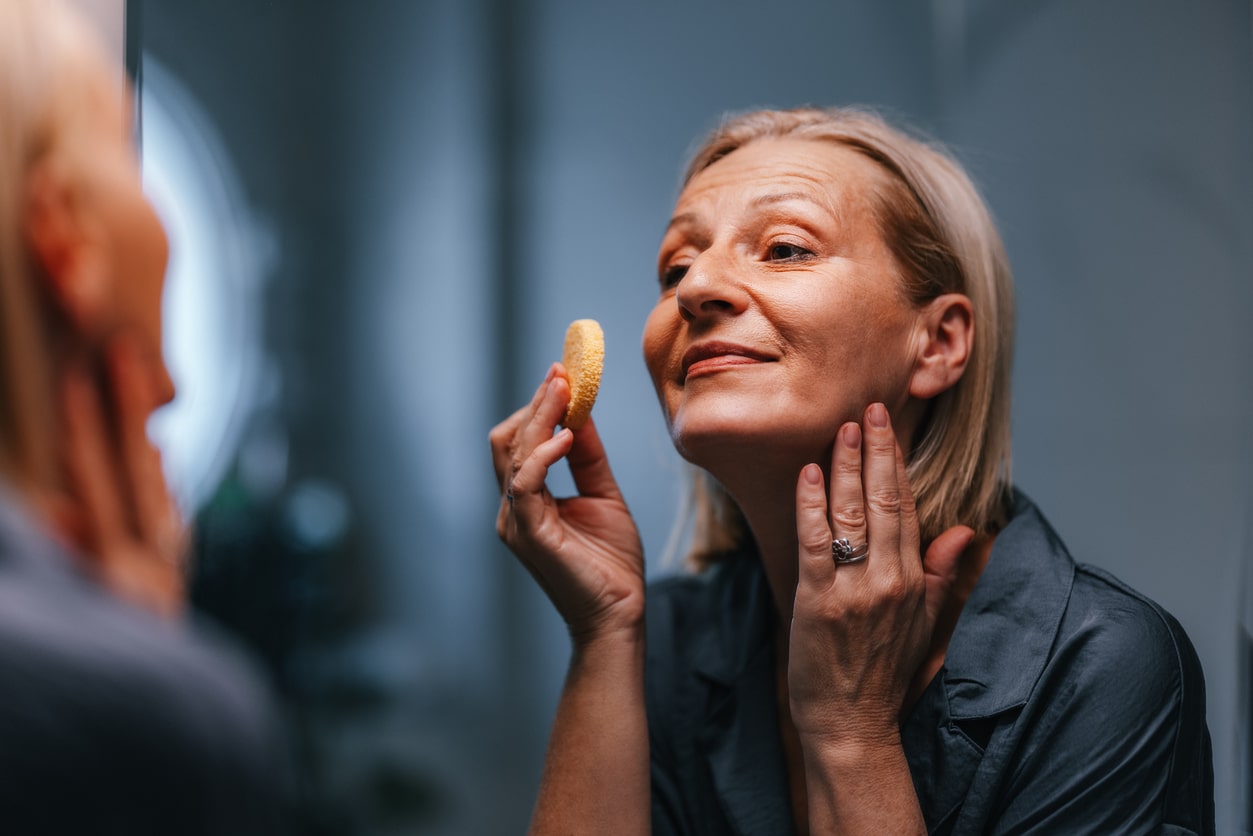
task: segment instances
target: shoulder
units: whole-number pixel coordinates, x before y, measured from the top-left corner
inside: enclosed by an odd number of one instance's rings
[[[1059,653],[1072,657],[1087,673],[1128,698],[1134,699],[1136,695],[1121,693],[1132,687],[1149,696],[1180,702],[1204,704],[1204,682],[1196,651],[1180,623],[1161,606],[1102,569],[1081,563],[1076,565],[1075,579],[1069,603],[1059,631]]]
[[[171,623],[122,603],[87,581],[71,574],[0,572],[0,678],[6,683],[5,709],[0,715],[0,732],[9,740],[29,741],[28,748],[5,746],[8,753],[28,760],[40,750],[40,740],[64,739],[83,749],[124,747],[133,752],[142,749],[142,741],[159,739],[167,757],[211,755],[235,763],[272,748],[277,729],[269,694],[258,671],[242,651],[207,624]]]
[[[1018,528],[1003,550],[995,586],[996,631],[978,634],[998,649],[998,676],[1023,685],[1023,703],[1008,707],[1006,731],[997,750],[1004,759],[1006,780],[998,804],[998,821],[1009,831],[1026,822],[1054,821],[1057,832],[1153,832],[1164,823],[1184,828],[1186,832],[1213,832],[1212,755],[1205,717],[1204,679],[1196,653],[1180,623],[1163,608],[1102,569],[1075,561],[1036,510],[1015,519]]]

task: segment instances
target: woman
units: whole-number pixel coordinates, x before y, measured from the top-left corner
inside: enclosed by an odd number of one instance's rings
[[[571,629],[574,655],[554,724],[533,832],[649,832],[681,833],[1213,832],[1212,777],[1200,663],[1173,618],[1098,570],[1076,565],[1038,512],[1009,482],[1009,375],[1012,332],[1011,275],[997,234],[970,180],[945,154],[860,111],[800,111],[750,113],[722,124],[695,155],[660,248],[660,299],[644,327],[644,354],[676,449],[699,469],[692,559],[700,574],[659,582],[645,595],[640,542],[591,422],[578,432],[557,428],[570,393],[561,368],[555,365],[531,402],[493,430],[490,442],[502,494],[497,530],[549,594]],[[547,470],[565,457],[579,496],[556,501],[544,487]]]
[[[280,754],[262,691],[248,668],[221,644],[181,622],[183,529],[144,427],[150,412],[175,394],[161,355],[160,303],[167,257],[166,234],[142,191],[123,73],[59,0],[6,0],[0,7],[0,683],[0,831],[20,833],[274,833],[278,825]]]

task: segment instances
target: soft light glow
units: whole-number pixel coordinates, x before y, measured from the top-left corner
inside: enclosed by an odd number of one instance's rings
[[[179,392],[175,401],[154,416],[149,430],[162,451],[170,486],[186,511],[193,511],[211,496],[232,458],[254,398],[261,356],[259,341],[262,265],[272,246],[248,213],[230,161],[206,117],[188,92],[151,57],[144,56],[142,91],[142,147],[145,188],[165,224],[172,249],[163,303],[165,356]]]

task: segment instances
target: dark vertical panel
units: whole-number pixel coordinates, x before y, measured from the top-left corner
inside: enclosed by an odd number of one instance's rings
[[[535,293],[534,278],[526,269],[531,252],[526,243],[526,212],[534,210],[534,196],[528,189],[527,169],[532,163],[533,120],[539,98],[532,59],[535,48],[534,10],[518,0],[485,0],[484,54],[490,67],[488,103],[493,192],[491,227],[496,252],[491,267],[493,341],[497,360],[491,372],[494,420],[502,420],[530,398],[529,387],[538,384],[524,350],[526,297]],[[530,805],[547,734],[549,716],[534,663],[540,653],[541,639],[533,628],[534,614],[528,603],[532,600],[534,582],[502,545],[497,545],[502,565],[500,593],[500,630],[503,694],[494,706],[505,755],[506,804],[512,803],[520,826]]]

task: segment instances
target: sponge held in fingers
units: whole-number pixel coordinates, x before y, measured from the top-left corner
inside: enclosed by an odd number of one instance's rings
[[[599,323],[591,318],[573,321],[566,332],[562,362],[566,370],[571,391],[570,402],[561,424],[571,429],[578,429],[586,423],[598,393],[604,362],[604,342],[603,331]]]

